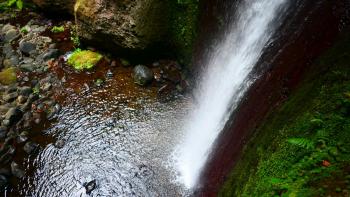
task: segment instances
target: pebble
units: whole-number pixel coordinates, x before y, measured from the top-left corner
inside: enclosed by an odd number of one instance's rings
[[[35,152],[39,147],[40,146],[36,143],[31,141],[27,141],[29,142],[26,142],[23,148],[23,149],[27,154],[31,154]]]
[[[23,170],[21,170],[18,164],[14,162],[12,162],[11,165],[11,171],[14,176],[18,178],[23,178],[25,174]]]
[[[18,121],[22,118],[23,113],[19,108],[15,107],[12,108],[11,107],[5,115],[5,120],[8,120],[8,125],[11,125]]]
[[[17,96],[18,98],[18,93],[17,92],[13,92],[9,94],[5,94],[3,97],[3,100],[6,102],[11,102],[15,100],[16,100]]]
[[[112,78],[113,76],[113,72],[112,74],[111,70],[108,70],[106,74],[107,79],[108,78]]]
[[[8,31],[12,29],[16,29],[16,27],[12,25],[8,24],[7,24],[5,25],[4,25],[2,29],[2,33],[4,34]]]
[[[45,54],[44,52],[43,59],[45,61],[47,61],[51,59],[56,58],[60,55],[60,53],[58,49],[48,49],[48,50]]]
[[[63,148],[65,144],[65,141],[63,140],[57,140],[55,144],[55,147],[59,149]]]
[[[15,29],[11,29],[7,31],[4,38],[4,42],[10,42],[17,38],[19,36],[19,32]]]
[[[35,44],[31,42],[24,41],[22,40],[19,44],[19,48],[22,53],[29,54],[33,51],[36,50],[36,44]]]
[[[8,180],[7,177],[1,174],[0,175],[0,191],[5,188],[8,184]]]
[[[93,180],[87,183],[85,183],[83,184],[86,190],[86,193],[89,195],[96,187],[96,180]]]

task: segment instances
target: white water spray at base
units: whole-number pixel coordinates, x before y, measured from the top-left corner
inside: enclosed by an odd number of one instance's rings
[[[206,162],[211,149],[215,140],[224,127],[230,116],[235,109],[247,90],[255,80],[249,76],[262,54],[266,45],[268,45],[271,38],[279,25],[274,23],[277,19],[282,20],[280,16],[283,8],[287,6],[287,0],[250,0],[248,1],[242,1],[236,13],[235,20],[229,26],[221,42],[217,44],[214,52],[208,58],[206,69],[202,74],[200,83],[195,93],[196,97],[199,102],[188,118],[188,122],[185,126],[185,135],[182,143],[180,143],[175,151],[175,160],[176,168],[180,175],[180,181],[188,188],[193,188],[196,184],[202,169]]]

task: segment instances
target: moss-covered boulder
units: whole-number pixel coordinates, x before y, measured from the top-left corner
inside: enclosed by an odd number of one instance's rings
[[[94,67],[95,66],[100,62],[103,57],[101,54],[88,50],[77,50],[71,54],[67,61],[68,65],[72,66],[75,69],[79,71],[86,70],[88,70]]]
[[[16,69],[12,67],[8,68],[7,68],[0,72],[0,83],[4,85],[9,85],[15,83],[17,80]]]
[[[33,0],[37,5],[47,11],[59,9],[63,9],[70,13],[74,13],[76,19],[77,31],[78,35],[85,40],[112,50],[120,55],[130,55],[134,57],[139,54],[139,57],[161,56],[162,55],[175,56],[187,63],[192,52],[192,46],[197,30],[198,0],[136,0],[132,1],[128,0],[113,1],[107,0],[74,0],[70,1],[64,0]]]

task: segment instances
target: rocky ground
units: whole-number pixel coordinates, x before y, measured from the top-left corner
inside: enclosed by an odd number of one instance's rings
[[[127,60],[118,58],[111,54],[100,52],[103,56],[103,60],[92,70],[78,72],[66,64],[67,58],[76,48],[81,47],[78,38],[74,36],[74,24],[70,21],[60,21],[47,19],[41,15],[27,10],[20,13],[0,13],[0,20],[0,119],[1,123],[0,130],[0,191],[14,183],[28,174],[22,165],[22,161],[28,156],[36,154],[45,143],[35,141],[37,135],[45,135],[40,132],[49,124],[54,121],[61,108],[65,103],[65,96],[72,91],[79,91],[80,87],[89,88],[89,86],[103,86],[105,80],[119,74],[117,69],[128,68],[129,72],[125,73],[134,78],[134,86],[158,88],[157,98],[165,101],[175,94],[182,93],[188,87],[188,83],[185,79],[182,67],[174,61],[168,60],[162,60],[142,65],[134,65]],[[53,27],[64,27],[63,31],[53,31]],[[62,142],[55,142],[58,147],[63,146]],[[92,51],[96,50],[92,47],[84,47]]]

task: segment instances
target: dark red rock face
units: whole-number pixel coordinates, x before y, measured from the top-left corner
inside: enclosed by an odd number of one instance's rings
[[[333,44],[339,33],[348,25],[350,2],[346,0],[334,1],[321,0],[313,1],[301,0],[294,3],[292,13],[283,27],[279,30],[278,41],[274,47],[266,51],[265,55],[262,57],[259,65],[271,65],[268,69],[264,68],[258,69],[255,71],[263,73],[262,77],[252,86],[238,109],[232,116],[231,120],[219,137],[216,142],[216,146],[201,176],[201,182],[197,192],[197,196],[216,196],[225,179],[233,168],[235,163],[239,158],[243,147],[253,134],[255,130],[271,110],[285,100],[292,91],[299,85],[304,73],[308,72],[314,60]],[[200,42],[214,37],[212,33],[208,35],[208,29],[213,28],[214,31],[209,32],[220,32],[219,27],[215,26],[215,11],[217,7],[234,6],[235,2],[223,1],[221,5],[218,1],[209,1],[201,6],[206,12],[202,16],[203,25],[209,24],[203,28]],[[202,50],[200,44],[198,44],[197,53],[198,60],[206,52]],[[197,61],[198,66],[201,62]]]

